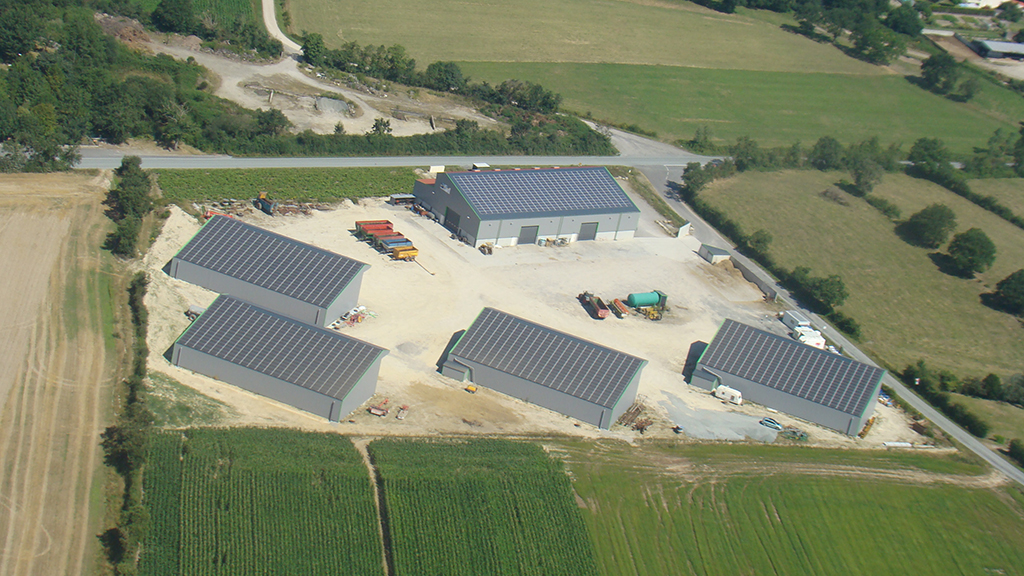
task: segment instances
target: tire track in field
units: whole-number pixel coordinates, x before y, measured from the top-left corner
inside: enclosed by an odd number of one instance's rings
[[[63,386],[54,386],[50,377],[51,372],[62,373],[66,361],[67,341],[64,330],[54,329],[54,324],[60,327],[60,312],[41,313],[39,340],[45,340],[46,345],[36,347],[35,365],[47,367],[31,375],[29,381],[35,390],[33,405],[30,409],[33,416],[33,425],[27,432],[30,436],[30,447],[25,465],[12,470],[12,475],[21,475],[24,495],[23,513],[19,515],[20,523],[14,527],[19,532],[20,542],[12,551],[17,560],[7,572],[0,571],[0,576],[25,574],[30,575],[35,574],[36,559],[50,551],[53,545],[53,535],[46,528],[43,518],[48,500],[46,491],[50,481],[52,454],[58,434],[58,410],[63,392]],[[60,303],[63,292],[63,282],[55,281],[50,284],[47,301]],[[66,245],[61,248],[59,262],[65,261],[68,249]]]
[[[28,526],[33,516],[35,499],[32,493],[32,485],[37,479],[33,456],[38,449],[42,426],[45,421],[40,407],[45,406],[45,374],[33,374],[24,370],[22,381],[22,401],[18,407],[18,422],[9,439],[17,444],[13,465],[4,469],[4,492],[16,507],[16,512],[10,515],[6,527],[7,531],[2,562],[0,562],[0,576],[19,573],[19,566],[36,551],[30,548],[26,551],[26,539],[35,534]],[[41,321],[30,344],[33,362],[46,357],[49,347],[46,342],[51,334],[48,321]]]
[[[375,438],[362,438],[358,439],[351,439],[353,445],[360,454],[367,469],[374,496],[377,514],[382,556],[382,563],[385,576],[394,575],[394,563],[389,522],[383,486],[379,471],[368,452],[367,445]]]
[[[109,387],[106,349],[102,334],[102,304],[106,295],[101,292],[99,246],[103,234],[102,211],[95,194],[89,203],[78,202],[70,208],[73,237],[61,237],[59,255],[49,276],[44,307],[31,333],[29,349],[0,422],[0,516],[0,576],[26,576],[40,574],[81,574],[92,570],[93,556],[85,560],[97,529],[90,521],[90,501],[99,455],[98,440],[104,404],[103,391]]]

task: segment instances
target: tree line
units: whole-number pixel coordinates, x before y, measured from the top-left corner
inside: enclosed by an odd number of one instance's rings
[[[552,114],[558,111],[561,101],[561,95],[544,89],[541,85],[530,82],[509,79],[494,87],[485,82],[477,84],[471,83],[455,62],[434,62],[422,71],[417,70],[415,60],[407,55],[405,48],[397,44],[389,47],[369,45],[361,46],[355,42],[347,42],[337,49],[327,49],[321,34],[311,33],[304,37],[302,47],[303,59],[310,65],[397,82],[410,86],[424,87],[442,92],[460,94],[501,106],[512,106],[523,110],[545,114]]]
[[[146,462],[149,442],[152,433],[154,416],[147,406],[146,388],[148,348],[146,342],[148,323],[148,314],[143,301],[147,290],[148,278],[144,272],[139,272],[132,278],[128,290],[128,299],[133,329],[130,376],[123,382],[126,392],[123,406],[114,423],[103,431],[101,444],[106,464],[115,470],[123,481],[122,499],[117,525],[101,535],[107,557],[116,575],[124,576],[137,574],[137,561],[149,524],[149,514],[142,502],[142,472]]]
[[[527,113],[514,105],[502,106],[501,112],[513,125],[512,134],[503,135],[465,125],[457,134],[369,140],[349,135],[290,134],[291,124],[279,110],[248,110],[212,95],[200,66],[164,55],[151,56],[131,51],[101,31],[91,9],[61,0],[0,0],[0,70],[0,172],[69,170],[79,159],[77,145],[94,137],[117,145],[131,138],[152,138],[171,149],[183,143],[207,152],[246,155],[493,154],[605,154],[611,151],[610,141],[578,121],[560,115]],[[533,108],[552,108],[552,95],[523,83],[508,85],[498,100],[524,98]]]

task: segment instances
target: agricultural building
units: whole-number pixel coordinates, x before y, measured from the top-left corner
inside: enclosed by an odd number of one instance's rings
[[[413,194],[421,205],[432,212],[444,226],[476,247],[488,242],[501,246],[535,243],[549,239],[562,239],[570,241],[631,239],[637,228],[640,212],[605,167],[573,167],[526,170],[500,170],[438,173],[435,180],[418,180],[414,186]]]
[[[727,319],[698,361],[690,384],[711,390],[720,384],[739,390],[745,400],[755,402],[850,435],[858,434],[872,414],[880,388],[884,370],[825,351]]]
[[[171,359],[174,365],[200,373],[334,421],[352,412],[370,398],[375,390],[381,361],[387,350],[327,329],[315,327],[257,307],[234,297],[222,295],[174,342]]]
[[[1010,58],[1020,60],[1024,60],[1024,44],[1011,42],[984,40],[975,41],[975,45],[979,54],[983,57],[988,58]]]
[[[714,264],[730,259],[730,255],[727,250],[711,246],[706,244],[702,244],[697,254],[708,262]]]
[[[368,265],[326,250],[223,216],[214,216],[203,227],[172,259],[165,269],[169,275],[223,294],[228,294],[269,310],[322,328],[356,306],[363,274]]]
[[[485,308],[448,354],[442,366],[442,374],[461,381],[468,381],[541,406],[604,429],[609,428],[631,405],[636,397],[641,371],[646,361],[491,308]]]

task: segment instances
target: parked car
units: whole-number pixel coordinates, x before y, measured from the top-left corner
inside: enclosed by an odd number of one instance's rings
[[[760,420],[760,424],[774,430],[781,431],[783,430],[783,426],[773,419],[769,417],[766,417]]]

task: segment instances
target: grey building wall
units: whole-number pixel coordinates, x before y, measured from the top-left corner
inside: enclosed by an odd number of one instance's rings
[[[170,265],[170,276],[201,286],[215,292],[233,296],[269,310],[311,325],[325,327],[356,305],[364,269],[358,272],[350,283],[327,309],[263,288],[177,258],[173,258]]]
[[[874,411],[874,402],[870,402],[861,416],[854,416],[778,390],[773,388],[714,369],[709,369],[699,362],[691,378],[691,384],[709,390],[713,388],[716,381],[740,391],[743,395],[744,401],[751,401],[821,425],[852,436],[857,435]],[[873,391],[871,398],[876,398],[880,389],[881,378]]]
[[[437,176],[435,184],[430,185],[417,181],[414,186],[413,193],[419,203],[431,211],[443,226],[446,213],[449,208],[461,216],[457,232],[470,239],[475,245],[480,223],[480,219],[466,200],[456,189],[447,174],[442,173]],[[445,192],[442,185],[447,186],[450,192]]]
[[[361,288],[361,280],[366,269],[365,267],[356,274],[345,288],[327,308],[321,316],[319,323],[314,324],[320,327],[325,327],[343,315],[357,306]]]
[[[639,372],[627,388],[617,404],[610,408],[603,407],[512,375],[454,356],[450,354],[442,368],[442,374],[463,381],[467,380],[502,393],[543,407],[607,430],[631,404],[635,398],[639,380]]]
[[[175,343],[172,352],[172,364],[191,370],[325,418],[331,421],[337,421],[351,413],[367,401],[374,394],[379,372],[382,353],[342,401],[338,399],[292,384]]]
[[[583,223],[598,222],[597,240],[631,239],[638,226],[639,212],[610,213],[564,216],[545,216],[487,220],[481,220],[463,196],[459,194],[448,176],[441,173],[432,185],[417,181],[414,186],[413,193],[419,203],[430,211],[444,224],[446,212],[449,208],[461,216],[456,232],[468,239],[474,247],[489,242],[502,246],[516,245],[522,226],[538,226],[538,239],[551,238],[565,238],[575,242]],[[442,184],[449,187],[450,192],[443,192]]]

